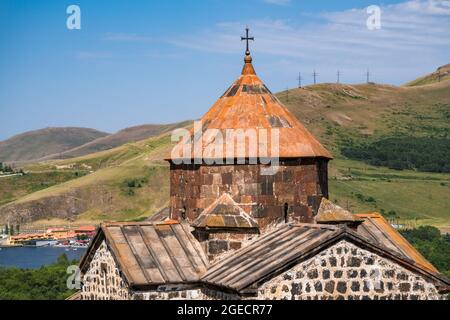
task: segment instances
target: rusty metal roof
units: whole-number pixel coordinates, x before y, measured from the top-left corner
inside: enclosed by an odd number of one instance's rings
[[[364,219],[364,222],[358,226],[357,231],[360,234],[379,243],[392,250],[412,260],[422,267],[434,272],[438,272],[438,270],[419,253],[401,234],[386,221],[382,215],[378,213],[368,213],[364,214],[355,214],[359,218]]]
[[[252,145],[245,140],[241,141],[235,141],[234,152],[235,157],[257,158],[261,155],[257,152],[267,151],[267,157],[291,158],[306,157],[321,157],[331,159],[331,155],[320,143],[300,122],[270,91],[254,72],[251,55],[247,55],[244,60],[245,63],[241,75],[201,119],[203,132],[208,129],[216,129],[220,131],[225,142],[227,129],[266,129],[268,137],[265,142],[260,133],[258,141]],[[271,135],[273,129],[279,129],[279,143],[278,154],[271,151]],[[208,143],[204,141],[202,151],[203,159],[217,159],[216,151],[208,147]],[[194,143],[181,140],[177,146],[181,151],[183,145]],[[214,141],[216,132],[211,135],[203,138],[209,142]],[[226,143],[222,142],[224,158],[230,157],[226,150]],[[194,128],[190,133],[194,138]],[[190,158],[195,158],[193,150]],[[182,156],[174,156],[173,160]]]
[[[332,224],[345,223],[356,223],[364,221],[356,216],[350,212],[335,204],[326,198],[322,198],[320,206],[317,214],[315,218],[317,223],[328,223]]]
[[[392,260],[408,269],[418,272],[435,283],[439,290],[447,293],[450,289],[450,281],[436,272],[426,269],[401,255],[359,234],[344,225],[338,226],[311,224],[287,224],[256,240],[227,258],[214,264],[202,278],[205,283],[243,294],[254,294],[260,285],[268,279],[278,275],[304,260],[312,257],[326,248],[342,240],[347,240],[365,249]]]
[[[131,287],[151,287],[162,284],[193,283],[197,282],[206,271],[209,265],[208,261],[200,245],[193,236],[188,225],[170,221],[159,223],[111,223],[103,224],[87,252],[80,263],[82,272],[86,271],[96,249],[104,239],[126,280]]]
[[[199,228],[257,228],[259,227],[256,221],[241,208],[232,198],[228,193],[224,193],[209,206],[193,221],[192,226]]]
[[[254,284],[280,268],[280,267],[289,263],[308,252],[311,247],[320,243],[336,233],[337,228],[333,226],[305,224],[291,225],[293,224],[287,224],[265,235],[243,248],[237,251],[230,257],[213,265],[204,276],[202,280],[206,282],[234,290],[240,291]]]
[[[146,219],[145,221],[152,222],[162,222],[168,220],[170,216],[170,208],[168,207],[166,207],[158,211],[151,216]]]

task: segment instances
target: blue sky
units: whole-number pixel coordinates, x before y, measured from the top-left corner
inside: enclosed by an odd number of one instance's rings
[[[256,40],[251,46],[256,71],[273,92],[296,86],[297,72],[302,71],[305,85],[311,83],[313,69],[319,74],[318,82],[335,82],[337,69],[342,72],[341,81],[348,83],[364,82],[366,69],[371,69],[373,82],[400,84],[450,62],[450,1],[426,0],[402,1],[366,1],[224,0],[194,1],[42,0],[0,0],[0,140],[25,131],[51,126],[70,126],[89,127],[111,132],[130,126],[147,123],[165,123],[200,117],[238,76],[242,66],[244,46],[239,40],[247,24]],[[66,7],[76,3],[81,9],[81,30],[67,30],[66,25]],[[368,30],[366,26],[367,13],[365,8],[370,5],[379,5],[382,10],[380,30]]]

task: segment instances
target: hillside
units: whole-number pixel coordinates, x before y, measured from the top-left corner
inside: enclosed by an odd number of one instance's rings
[[[4,141],[0,141],[0,162],[24,161],[41,158],[48,155],[53,154],[60,153],[87,143],[101,137],[107,136],[109,134],[92,129],[86,128],[80,128],[64,127],[62,128],[47,128],[23,133],[12,137]]]
[[[449,80],[450,78],[450,64],[438,67],[436,71],[430,74],[420,77],[419,78],[405,84],[405,86],[418,86],[432,84],[441,81]]]
[[[429,224],[441,227],[450,227],[450,173],[419,172],[415,170],[397,170],[373,165],[345,157],[342,153],[344,147],[373,143],[394,137],[399,137],[408,142],[418,138],[426,138],[432,141],[450,139],[450,80],[423,86],[401,87],[376,84],[348,85],[340,84],[319,84],[289,91],[289,101],[285,92],[277,93],[278,98],[331,150],[335,158],[330,164],[330,199],[354,212],[379,211],[405,225]],[[17,179],[26,179],[33,174],[53,173],[57,179],[63,180],[69,175],[78,173],[80,177],[69,177],[70,181],[54,183],[36,192],[25,191],[19,187],[22,195],[2,201],[0,196],[0,224],[8,219],[19,222],[30,221],[41,224],[61,223],[69,219],[76,222],[111,220],[130,220],[143,219],[168,204],[169,189],[168,166],[162,159],[170,149],[170,136],[166,134],[72,159],[48,161],[24,167],[29,175]],[[0,195],[2,185],[20,185],[6,177],[0,184]],[[47,176],[48,182],[53,180]]]
[[[319,84],[289,91],[288,102],[286,92],[282,92],[278,94],[279,99],[326,145],[336,154],[339,155],[342,144],[350,140],[357,143],[362,140],[375,140],[383,137],[392,136],[435,137],[450,138],[450,82],[446,81],[427,86],[409,87],[397,87],[388,85],[372,84],[351,85],[337,84]]]
[[[43,161],[53,159],[64,159],[82,156],[100,151],[111,149],[126,143],[134,142],[165,133],[170,132],[176,128],[188,125],[191,121],[187,121],[179,123],[167,124],[162,125],[158,124],[150,124],[131,127],[121,130],[116,133],[101,137],[87,143],[64,152],[49,155],[40,159],[35,160],[37,161]]]
[[[0,207],[0,223],[7,221],[18,223],[40,220],[46,222],[53,218],[59,221],[92,221],[134,219],[147,216],[166,205],[169,193],[168,184],[168,166],[161,159],[170,151],[170,136],[166,135],[156,137],[78,158],[60,161],[52,161],[41,164],[32,165],[25,168],[28,173],[25,177],[40,172],[57,172],[61,174],[90,169],[89,174],[28,194],[12,202]]]

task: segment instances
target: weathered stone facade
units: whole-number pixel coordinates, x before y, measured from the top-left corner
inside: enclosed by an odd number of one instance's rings
[[[423,278],[386,259],[354,245],[346,241],[341,241],[310,259],[296,266],[262,285],[258,294],[258,299],[291,299],[314,300],[337,300],[341,299],[350,300],[418,300],[425,299],[432,300],[445,299],[437,291],[434,285]]]
[[[203,294],[201,291],[200,287],[187,286],[183,285],[177,286],[159,286],[157,290],[153,291],[132,291],[131,298],[133,300],[198,300],[203,298]]]
[[[446,299],[446,296],[438,293],[434,285],[421,276],[405,269],[401,266],[373,253],[342,240],[338,243],[262,284],[258,290],[256,296],[247,296],[243,297],[236,293],[226,292],[218,288],[203,284],[160,285],[154,290],[141,291],[129,289],[105,243],[98,248],[83,279],[81,294],[82,300],[101,300],[105,299],[116,300],[126,299],[135,300],[225,300],[248,299],[266,300],[273,299],[314,300],[437,300]]]
[[[225,255],[225,253],[229,254],[243,247],[247,243],[259,236],[257,231],[241,229],[228,230],[209,230],[196,230],[194,234],[201,244],[210,262],[213,263]]]
[[[104,240],[96,251],[88,269],[83,276],[81,294],[83,300],[125,300],[130,298],[130,293],[126,284],[116,263]]]
[[[83,276],[82,282],[81,295],[81,300],[161,300],[184,299],[190,300],[201,299],[203,295],[199,286],[179,285],[164,285],[158,286],[156,290],[146,291],[139,291],[131,290],[124,280],[118,267],[104,240],[95,253],[87,271]]]
[[[208,165],[176,165],[172,163],[170,168],[171,202],[171,218],[178,220],[187,219],[190,223],[197,218],[205,208],[212,204],[220,195],[226,192],[231,194],[234,200],[249,214],[256,220],[262,230],[271,223],[285,220],[301,222],[312,222],[322,197],[328,197],[327,159],[301,158],[303,159],[280,160],[280,166],[278,172],[274,175],[261,175],[261,170],[264,166],[260,164]]]

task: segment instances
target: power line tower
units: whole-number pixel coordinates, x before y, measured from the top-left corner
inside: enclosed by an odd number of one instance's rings
[[[318,83],[316,82],[318,74],[317,74],[315,70],[314,69],[313,76],[314,80],[314,84]]]
[[[337,83],[339,84],[340,83],[340,79],[341,73],[338,69],[337,74]]]
[[[302,78],[301,73],[300,71],[297,79],[298,81],[298,88],[301,88],[302,86]]]
[[[367,85],[370,81],[370,72],[368,68],[366,75],[366,79]]]

